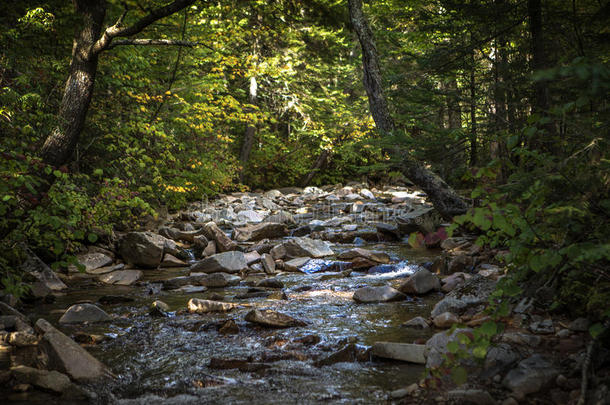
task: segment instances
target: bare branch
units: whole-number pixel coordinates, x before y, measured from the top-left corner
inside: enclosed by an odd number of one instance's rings
[[[117,37],[128,37],[139,33],[147,27],[157,21],[163,18],[173,14],[195,3],[198,0],[174,0],[173,2],[163,7],[153,10],[147,15],[139,20],[131,26],[124,27],[122,23],[126,13],[125,11],[113,26],[107,27],[102,35],[93,46],[90,51],[90,56],[95,56],[104,50],[109,49],[113,39]]]
[[[126,39],[122,40],[116,40],[112,42],[106,49],[111,49],[116,46],[127,45],[139,45],[162,46],[174,46],[193,47],[198,45],[201,43],[195,42],[182,40],[162,39]]]

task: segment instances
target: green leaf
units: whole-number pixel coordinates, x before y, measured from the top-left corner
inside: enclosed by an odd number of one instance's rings
[[[593,339],[595,339],[603,333],[605,329],[602,323],[597,323],[595,324],[594,324],[589,328],[589,332]]]
[[[94,233],[89,233],[87,238],[89,242],[94,243],[98,240],[98,235]]]
[[[497,330],[497,326],[495,322],[493,321],[487,321],[481,325],[480,329],[482,333],[488,336],[492,336],[496,334]]]
[[[461,385],[467,382],[467,372],[465,368],[460,366],[459,366],[451,370],[451,374],[453,382],[457,385]]]
[[[485,346],[476,346],[473,350],[473,354],[475,358],[482,359],[483,359],[486,357],[487,351],[487,347]]]
[[[459,345],[457,342],[453,341],[447,343],[447,349],[450,353],[454,353],[455,355],[459,349]]]
[[[100,176],[100,178],[103,174],[103,169],[98,168],[93,171],[93,175],[98,176]]]

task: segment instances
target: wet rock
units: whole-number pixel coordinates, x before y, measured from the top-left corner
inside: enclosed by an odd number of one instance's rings
[[[468,280],[462,285],[452,291],[436,304],[431,313],[431,316],[434,317],[444,312],[451,312],[458,315],[470,307],[482,304],[487,302],[489,296],[495,287],[496,281],[477,275]]]
[[[213,222],[209,222],[204,225],[202,229],[206,237],[210,240],[215,242],[215,247],[218,252],[226,252],[231,251],[236,249],[237,244],[233,241]]]
[[[231,303],[192,298],[189,301],[187,305],[189,312],[194,313],[200,313],[198,314],[213,312],[227,312],[237,307],[239,305]]]
[[[61,291],[67,289],[67,287],[58,277],[52,269],[48,266],[30,250],[27,250],[28,257],[27,258],[21,267],[24,272],[29,274],[35,278],[39,282],[51,291]]]
[[[483,376],[492,377],[499,373],[503,372],[517,362],[521,357],[518,352],[514,350],[511,346],[505,343],[500,343],[491,347],[490,347],[486,355],[483,368]]]
[[[292,239],[274,247],[270,253],[276,259],[292,259],[302,257],[310,257],[317,258],[335,254],[334,253],[327,243],[320,240],[316,240],[306,237],[300,237]]]
[[[185,286],[180,287],[174,291],[179,293],[188,294],[202,293],[208,290],[208,288],[204,286],[185,285]]]
[[[209,368],[214,369],[238,369],[246,367],[250,360],[244,359],[225,359],[214,357],[212,357],[208,366]]]
[[[272,256],[270,254],[264,253],[261,257],[261,263],[266,274],[274,274],[276,269],[276,265],[274,260]]]
[[[216,254],[217,250],[216,246],[216,242],[212,240],[210,240],[205,248],[202,253],[202,257],[207,257]]]
[[[23,331],[10,332],[8,339],[8,343],[13,346],[19,347],[23,347],[36,346],[38,343],[38,337],[30,332]]]
[[[434,317],[432,321],[434,325],[438,328],[444,328],[442,329],[450,328],[454,324],[459,322],[459,318],[454,314],[450,312],[445,312]]]
[[[236,229],[234,235],[235,240],[242,242],[257,241],[265,239],[270,239],[279,238],[287,235],[287,231],[285,227],[282,223],[266,222],[258,224]]]
[[[364,197],[368,199],[375,199],[375,197],[373,193],[370,190],[366,189],[362,189],[361,191],[360,189],[360,194]]]
[[[428,324],[427,320],[420,316],[418,316],[404,323],[402,326],[417,329],[426,329],[430,327],[429,322]]]
[[[316,345],[321,342],[322,339],[318,335],[310,334],[309,334],[304,336],[294,339],[294,342],[309,346]]]
[[[166,253],[159,267],[165,268],[172,267],[184,267],[188,266],[188,264],[172,255],[168,253]]]
[[[241,278],[238,276],[229,274],[222,272],[212,273],[203,278],[198,281],[198,284],[202,285],[209,288],[221,288],[238,285],[241,281]]]
[[[246,314],[245,319],[246,321],[268,327],[282,328],[300,326],[304,326],[307,324],[300,320],[279,312],[267,309],[254,309]]]
[[[418,344],[399,343],[389,342],[376,342],[372,347],[371,351],[372,355],[379,357],[409,362],[419,364],[426,364],[425,354],[426,346]]]
[[[247,265],[250,265],[259,262],[261,259],[261,255],[255,250],[243,254],[244,255]]]
[[[432,336],[426,343],[426,368],[433,368],[438,367],[443,363],[445,354],[448,352],[447,345],[450,342],[459,342],[458,334],[471,334],[473,329],[464,328],[462,329],[457,329],[451,333],[445,332],[440,332]],[[466,349],[465,345],[460,343],[460,348],[464,350]]]
[[[518,399],[523,399],[526,395],[538,392],[553,382],[559,373],[558,369],[548,360],[538,353],[526,359],[521,361],[516,368],[508,372],[502,382],[504,386],[512,391],[514,396]]]
[[[247,265],[245,257],[243,252],[235,251],[231,251],[213,255],[193,264],[190,269],[191,272],[196,272],[213,273],[217,272],[236,273],[246,269]]]
[[[160,235],[149,232],[129,232],[119,241],[119,253],[127,263],[146,268],[157,268],[161,262],[163,256],[165,244],[168,239]]]
[[[128,286],[133,284],[141,278],[143,274],[141,270],[121,270],[119,271],[115,271],[110,273],[104,274],[99,277],[99,280],[107,284],[120,285]]]
[[[89,270],[86,271],[87,274],[94,275],[101,275],[109,273],[115,271],[121,270],[125,267],[125,263],[119,263],[119,264],[107,266]]]
[[[200,230],[189,231],[185,231],[174,228],[167,227],[163,227],[159,229],[159,234],[169,239],[176,241],[182,241],[190,243],[194,243],[197,236],[201,235],[202,231]]]
[[[276,213],[272,215],[271,215],[265,219],[265,222],[274,223],[287,224],[291,225],[296,223],[294,216],[290,213],[286,211],[280,211]]]
[[[362,346],[358,345],[354,343],[349,343],[342,348],[338,351],[333,353],[326,357],[315,362],[315,365],[318,367],[326,366],[338,363],[364,361],[368,360],[369,354],[368,349]]]
[[[450,274],[458,272],[462,272],[471,268],[473,264],[473,258],[469,255],[465,254],[461,254],[454,257],[449,260],[448,265],[447,272]]]
[[[342,253],[337,256],[338,259],[343,260],[352,260],[358,258],[363,258],[371,261],[377,263],[386,264],[390,262],[390,257],[386,253],[377,251],[373,251],[361,248],[354,248]]]
[[[168,305],[164,302],[159,300],[155,300],[151,305],[149,311],[150,316],[167,317],[170,309]]]
[[[274,200],[280,198],[284,196],[284,194],[279,190],[274,189],[266,192],[262,195],[266,198]]]
[[[89,273],[91,271],[112,264],[113,258],[107,254],[96,252],[86,253],[78,254],[76,257],[79,263],[85,266],[85,272]],[[69,265],[69,271],[75,272],[79,271],[75,265]]]
[[[447,393],[447,398],[451,401],[456,401],[456,403],[467,405],[496,405],[497,403],[494,399],[489,392],[479,389],[467,389],[465,390],[452,390]]]
[[[72,323],[84,323],[86,322],[91,323],[109,321],[111,318],[107,313],[98,307],[92,304],[83,303],[74,305],[67,309],[63,316],[59,319],[59,323],[67,324]]]
[[[446,277],[442,279],[442,286],[441,290],[446,293],[450,292],[465,282],[466,278],[467,278],[465,273],[458,272]]]
[[[229,319],[219,328],[218,332],[224,335],[228,335],[237,334],[239,333],[239,328],[235,321],[231,319]]]
[[[110,375],[109,370],[101,363],[75,342],[55,328],[49,323],[43,319],[39,319],[36,323],[36,327],[43,333],[42,339],[40,345],[48,360],[48,365],[49,369],[58,371],[67,375],[75,381],[82,382],[96,380]]]
[[[395,390],[390,392],[389,397],[392,399],[398,399],[413,395],[414,394],[419,390],[419,387],[417,383],[414,383],[404,388]]]
[[[437,276],[422,268],[418,271],[410,276],[402,283],[400,285],[398,289],[403,293],[420,295],[425,294],[431,291],[436,291],[440,290],[440,282]]]
[[[387,302],[404,299],[406,297],[401,292],[389,286],[384,286],[374,287],[368,286],[356,290],[354,293],[353,298],[356,302],[361,303],[366,303]]]
[[[196,285],[200,284],[203,280],[207,278],[207,273],[194,273],[188,276],[182,276],[169,279],[162,281],[163,289],[168,290],[173,290],[188,285]]]
[[[377,232],[381,235],[385,237],[385,240],[398,240],[400,237],[400,232],[397,226],[393,224],[385,223],[376,223],[375,226]]]
[[[257,287],[272,288],[276,288],[280,289],[284,287],[284,285],[279,279],[275,278],[267,278],[259,281],[256,285]]]
[[[25,384],[29,384],[47,391],[61,394],[69,390],[73,390],[75,389],[68,376],[57,371],[50,371],[37,369],[21,365],[12,368],[10,370],[14,378],[18,383]]]
[[[287,271],[291,272],[295,272],[299,271],[301,267],[305,266],[311,259],[312,258],[306,257],[298,257],[300,258],[295,258],[291,260],[284,262],[284,270]]]

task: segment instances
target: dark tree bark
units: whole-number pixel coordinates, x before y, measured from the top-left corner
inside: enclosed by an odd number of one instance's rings
[[[475,59],[475,52],[473,51],[471,58],[472,64],[470,75],[470,167],[476,166],[478,161],[477,156],[477,123],[476,110],[477,106],[476,99],[476,79],[475,72],[476,68]]]
[[[362,10],[362,0],[348,0],[350,18],[353,28],[357,35],[362,49],[363,71],[363,83],[367,93],[372,116],[379,131],[383,134],[391,134],[395,129],[395,125],[390,113],[383,91],[381,73],[376,48],[371,30]],[[465,213],[468,207],[464,200],[448,185],[438,176],[412,157],[405,153],[396,145],[391,152],[395,158],[400,159],[400,168],[407,177],[424,191],[433,205],[444,218],[450,219],[454,216]]]
[[[528,9],[530,28],[532,57],[531,62],[531,68],[533,72],[546,68],[547,64],[544,43],[542,15],[542,5],[541,0],[528,0]],[[534,83],[534,99],[532,105],[533,112],[540,113],[547,111],[549,105],[547,87],[544,81],[538,81]]]
[[[454,130],[462,128],[461,115],[462,112],[459,100],[460,98],[460,90],[458,87],[457,80],[454,75],[446,84],[447,88],[450,92],[450,93],[447,99],[448,121],[449,129]]]
[[[79,18],[73,42],[72,59],[58,114],[58,125],[46,139],[40,153],[44,162],[53,166],[59,166],[68,162],[74,152],[84,125],[89,107],[94,86],[99,54],[112,46],[112,39],[119,37],[126,37],[134,35],[140,32],[148,26],[158,20],[174,13],[194,3],[197,0],[176,0],[166,6],[154,10],[131,26],[124,27],[122,23],[125,12],[114,25],[102,30],[107,8],[106,0],[73,0],[75,11]]]

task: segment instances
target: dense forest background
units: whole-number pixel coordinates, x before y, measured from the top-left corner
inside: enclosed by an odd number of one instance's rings
[[[363,9],[375,39],[385,95],[397,128],[391,133],[376,131],[362,78],[361,48],[353,31],[346,0],[197,1],[155,22],[129,40],[116,41],[100,53],[91,103],[74,154],[56,166],[40,158],[45,139],[61,124],[59,111],[72,57],[74,35],[84,21],[70,1],[2,2],[0,9],[0,231],[2,242],[0,265],[5,288],[19,289],[17,266],[28,247],[59,268],[67,266],[81,245],[110,237],[113,229],[133,228],[141,218],[164,206],[173,211],[221,192],[336,183],[363,179],[375,184],[407,182],[390,147],[423,162],[466,196],[472,209],[453,226],[480,233],[479,244],[508,249],[507,263],[515,270],[516,280],[533,277],[532,291],[553,287],[549,304],[602,317],[610,294],[608,228],[609,197],[608,124],[610,2],[595,0],[470,0],[394,0],[366,2]],[[133,24],[164,1],[108,1],[104,26],[112,26],[127,9],[123,24]],[[503,292],[518,294],[512,287]]]

